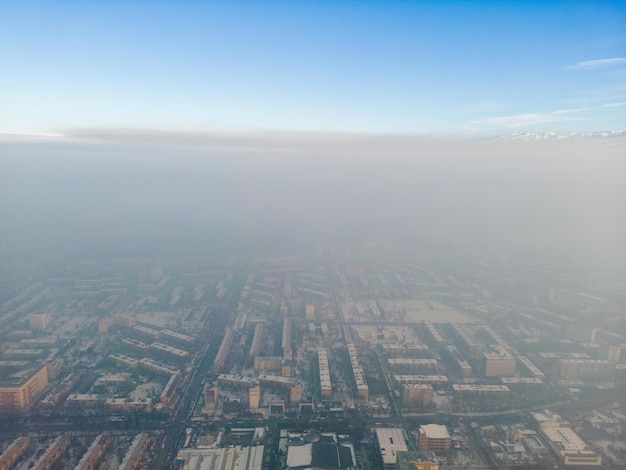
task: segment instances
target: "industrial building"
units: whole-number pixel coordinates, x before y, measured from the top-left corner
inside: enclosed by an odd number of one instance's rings
[[[287,441],[287,450],[286,469],[291,470],[309,469],[348,470],[355,469],[356,457],[353,445],[348,436],[338,436],[334,433],[326,432],[309,431],[304,433],[287,433],[285,437]]]
[[[533,416],[539,427],[539,433],[545,440],[550,448],[556,455],[562,465],[566,466],[598,466],[602,465],[602,457],[596,453],[569,427],[568,423],[564,421],[557,415],[547,411],[544,413],[533,413]]]
[[[197,449],[191,448],[185,448],[180,450],[177,455],[177,461],[184,464],[184,469],[189,470],[261,470],[263,461],[264,446],[243,447],[237,446],[238,447]]]

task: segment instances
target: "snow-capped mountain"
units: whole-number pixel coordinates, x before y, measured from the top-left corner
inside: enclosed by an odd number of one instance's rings
[[[582,132],[549,131],[539,132],[532,132],[528,131],[501,135],[495,138],[495,140],[502,141],[535,141],[558,140],[574,140],[603,139],[626,138],[626,128],[604,131]]]

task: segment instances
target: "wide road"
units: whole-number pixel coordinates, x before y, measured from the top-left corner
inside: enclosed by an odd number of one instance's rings
[[[245,281],[246,275],[237,276],[228,297],[216,309],[215,313],[210,321],[210,325],[205,328],[200,335],[205,337],[207,342],[189,380],[172,418],[166,424],[166,432],[160,452],[152,461],[152,468],[173,468],[173,464],[179,445],[184,436],[184,430],[190,426],[194,409],[200,398],[206,373],[211,370],[222,340],[225,329],[234,319],[234,312],[238,304]]]

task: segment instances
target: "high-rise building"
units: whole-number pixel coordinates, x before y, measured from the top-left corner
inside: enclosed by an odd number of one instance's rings
[[[484,352],[485,368],[485,377],[507,377],[515,375],[516,359],[505,349],[499,345],[493,345],[490,352]]]
[[[16,378],[13,376],[7,380],[0,381],[0,411],[9,411],[23,410],[29,408],[33,403],[43,392],[48,384],[47,364],[42,367],[26,371],[25,373]]]
[[[610,361],[616,362],[620,362],[623,345],[609,345],[608,348],[607,355],[607,359]]]
[[[47,328],[50,324],[52,320],[51,314],[47,313],[43,313],[39,314],[32,314],[28,316],[29,323],[29,327],[34,330],[43,330]]]

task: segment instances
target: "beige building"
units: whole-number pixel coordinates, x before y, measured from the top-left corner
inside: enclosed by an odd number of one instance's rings
[[[249,389],[249,407],[250,411],[254,411],[258,410],[260,404],[261,396],[261,390],[260,386],[254,386]]]
[[[419,431],[419,451],[442,451],[450,449],[451,441],[451,437],[445,425],[429,424],[420,426]]]
[[[607,359],[610,361],[615,362],[620,362],[623,345],[612,345],[608,347],[607,355]]]
[[[150,437],[145,433],[141,433],[135,437],[130,449],[119,467],[120,470],[136,470],[143,467],[142,457],[146,449],[150,443]]]
[[[485,377],[507,377],[515,375],[516,361],[514,357],[505,349],[499,345],[493,345],[490,351],[484,353],[485,365]]]
[[[39,314],[32,314],[28,316],[29,323],[29,327],[34,330],[43,330],[47,328],[50,324],[52,320],[51,314],[47,313],[43,313]]]
[[[579,359],[560,359],[559,378],[566,380],[583,380],[610,381],[614,379],[615,375],[615,363],[607,360]]]
[[[8,411],[23,410],[29,408],[36,399],[39,398],[48,385],[47,365],[45,365],[39,369],[35,369],[27,371],[19,375],[15,374],[0,382],[0,411]]]
[[[255,371],[263,374],[277,371],[281,371],[282,364],[283,358],[280,356],[257,356],[254,360],[254,367]]]
[[[397,453],[397,460],[394,470],[439,470],[438,460],[435,454],[431,453],[416,451],[401,451]]]
[[[59,436],[47,449],[45,453],[41,457],[34,465],[34,470],[50,470],[58,462],[65,452],[70,443],[70,438],[66,436]]]
[[[10,470],[18,459],[25,453],[28,448],[31,440],[27,437],[18,437],[0,456],[0,470]]]
[[[328,354],[326,349],[318,349],[318,363],[319,371],[320,389],[321,397],[325,399],[330,399],[332,395],[332,388],[328,360]]]
[[[305,317],[307,321],[313,321],[315,318],[315,306],[311,304],[307,304],[305,310]]]
[[[423,408],[432,404],[434,394],[432,386],[429,384],[405,384],[403,388],[403,403],[405,407],[414,407]]]
[[[299,404],[302,398],[302,387],[299,385],[293,385],[290,391],[290,404],[294,405],[295,404]]]
[[[215,410],[218,400],[218,388],[216,383],[212,385],[207,385],[205,389],[205,409],[210,411]]]
[[[112,441],[110,437],[100,434],[93,442],[76,467],[75,470],[95,470],[109,448]]]

